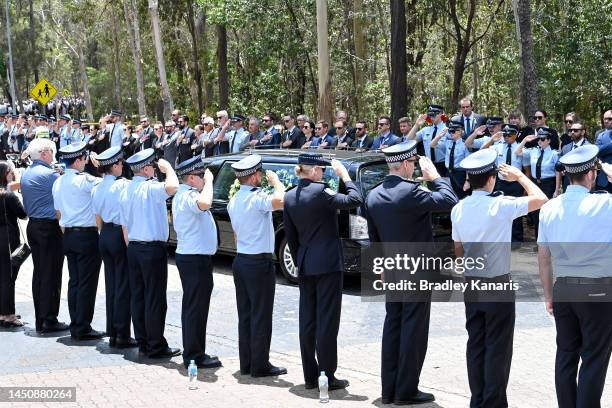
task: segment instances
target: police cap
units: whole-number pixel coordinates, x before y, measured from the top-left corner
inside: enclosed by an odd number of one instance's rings
[[[179,176],[184,176],[196,172],[205,168],[206,166],[204,162],[202,161],[202,157],[198,155],[198,156],[191,158],[180,163],[176,167],[176,174]]]
[[[575,174],[585,172],[595,167],[598,161],[597,156],[599,149],[596,145],[589,144],[581,146],[573,150],[562,156],[559,160],[560,163],[564,165],[566,173]]]
[[[262,156],[255,154],[248,156],[233,164],[231,166],[235,173],[236,177],[244,177],[253,174],[257,171],[262,168]]]
[[[96,160],[98,161],[101,166],[111,165],[123,158],[122,150],[120,146],[113,146],[96,156]]]
[[[483,149],[471,154],[460,162],[460,167],[464,169],[469,174],[481,174],[486,173],[497,168],[497,152],[493,149]]]
[[[403,161],[417,155],[417,142],[414,140],[410,140],[405,142],[404,142],[387,147],[381,150],[385,156],[386,163],[395,163]]]
[[[77,142],[65,146],[59,149],[59,156],[61,160],[68,159],[72,159],[77,158],[83,156],[86,152],[87,144],[84,142]]]
[[[146,166],[152,163],[155,159],[155,152],[153,148],[147,148],[129,157],[126,162],[132,170],[136,172],[142,170]]]
[[[304,165],[319,166],[325,167],[326,166],[331,166],[331,161],[324,159],[322,154],[318,153],[303,153],[298,156],[298,164]]]

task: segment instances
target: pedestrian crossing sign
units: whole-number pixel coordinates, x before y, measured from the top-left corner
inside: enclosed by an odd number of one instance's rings
[[[55,87],[53,87],[51,83],[44,79],[41,79],[34,87],[30,92],[30,96],[31,96],[43,105],[45,105],[56,95],[57,91]]]

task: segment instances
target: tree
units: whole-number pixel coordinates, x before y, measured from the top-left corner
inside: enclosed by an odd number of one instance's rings
[[[517,38],[519,46],[520,64],[520,79],[519,83],[520,101],[520,108],[525,117],[531,117],[538,108],[538,85],[534,53],[533,44],[533,39],[531,25],[531,19],[530,0],[513,0],[512,3],[515,20]]]
[[[217,47],[218,71],[219,101],[219,107],[222,109],[229,109],[229,78],[227,60],[227,31],[225,25],[221,24],[217,24],[216,29],[218,42]]]
[[[394,133],[399,133],[399,128],[398,119],[406,115],[407,109],[407,74],[406,51],[406,25],[405,4],[405,0],[390,0],[391,26],[391,75],[390,79],[391,91],[391,107],[392,129]]]
[[[161,86],[163,107],[163,113],[164,119],[170,118],[171,112],[173,109],[173,103],[167,80],[165,62],[161,37],[161,33],[159,20],[158,1],[156,0],[148,0],[148,5],[152,28],[153,40],[154,44],[158,70],[158,73]]]
[[[363,0],[353,0],[353,26],[355,54],[355,66],[354,70],[355,80],[355,94],[356,98],[355,109],[357,115],[360,116],[361,98],[363,97],[365,82],[366,60],[366,54],[367,50],[365,33],[366,31],[366,23],[367,21],[364,14]]]
[[[123,110],[121,94],[121,85],[120,62],[118,32],[119,21],[117,19],[116,12],[114,4],[109,4],[111,11],[111,21],[112,45],[113,67],[114,78],[113,95],[113,104],[117,109]]]
[[[318,68],[319,91],[318,106],[318,117],[331,123],[333,116],[333,97],[331,87],[330,62],[330,58],[328,42],[328,28],[327,5],[327,0],[316,0],[317,34]]]
[[[145,93],[144,88],[143,58],[142,55],[138,11],[134,0],[124,0],[123,2],[126,25],[130,42],[130,47],[133,60],[133,66],[135,70],[137,97],[139,116],[147,116]]]

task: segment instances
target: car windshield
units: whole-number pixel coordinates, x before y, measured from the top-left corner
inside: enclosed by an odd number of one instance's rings
[[[381,164],[377,164],[369,165],[365,166],[360,169],[359,177],[359,181],[362,189],[362,194],[366,198],[371,189],[381,182],[388,173],[389,169],[386,163]]]

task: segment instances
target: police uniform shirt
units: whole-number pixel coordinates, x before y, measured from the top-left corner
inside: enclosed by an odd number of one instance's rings
[[[422,140],[426,155],[431,159],[431,152],[430,148],[431,142],[434,136],[433,133],[435,128],[437,127],[436,136],[440,134],[446,127],[445,122],[441,122],[437,125],[431,125],[424,128],[420,130],[416,133],[416,140],[421,142]],[[446,149],[446,145],[443,143],[438,143],[435,149],[435,158],[434,163],[443,162],[445,159]]]
[[[214,255],[217,250],[217,229],[212,214],[207,210],[201,210],[197,204],[197,200],[200,194],[197,189],[185,184],[181,184],[178,191],[174,197],[172,203],[173,225],[177,235],[177,246],[176,253],[187,255]]]
[[[81,173],[76,170],[71,168],[67,168],[64,175],[60,176],[54,183],[52,191],[55,209],[61,213],[61,217],[59,223],[61,227],[96,227],[96,222],[95,214],[92,205],[92,191],[94,187],[101,180],[85,173]]]
[[[516,155],[516,151],[519,145],[516,141],[510,145],[511,156],[511,161],[510,165],[522,171],[523,167],[523,156]],[[497,161],[498,166],[506,163],[506,159],[508,144],[504,142],[496,144],[490,147],[495,150],[498,156]],[[502,181],[505,178],[500,174],[498,176]]]
[[[117,122],[113,124],[112,125],[110,131],[110,147],[119,146],[121,146],[123,141],[124,126],[122,122]]]
[[[559,159],[559,154],[557,150],[553,150],[549,145],[544,151],[541,164],[541,179],[556,177],[555,166]],[[525,165],[529,164],[530,166],[532,178],[536,179],[537,177],[536,173],[537,163],[541,154],[541,148],[539,147],[524,149],[523,157],[523,161]]]
[[[161,241],[166,242],[169,234],[169,228],[166,201],[169,197],[165,189],[165,184],[157,181],[140,176],[135,176],[127,188],[122,191],[120,199],[121,215],[121,225],[128,229],[128,241]]]
[[[241,185],[239,190],[229,203],[227,207],[230,216],[232,227],[236,235],[237,249],[237,253],[248,254],[274,253],[274,233],[272,219],[272,196],[261,192],[260,189],[252,186]]]
[[[476,190],[469,196],[460,201],[451,211],[452,231],[452,237],[453,241],[464,243],[465,256],[470,256],[469,251],[470,243],[510,243],[512,236],[512,220],[528,214],[528,197],[512,197],[500,195],[495,196],[481,190]],[[482,270],[473,269],[465,274],[480,277],[493,277],[509,273],[510,269],[510,258],[504,256],[504,250],[510,250],[510,246],[498,245],[489,245],[487,249],[487,265],[495,265],[495,268],[486,268]],[[499,264],[500,260],[506,260],[506,264]]]
[[[68,125],[65,125],[60,128],[59,136],[60,134],[60,148],[64,147],[72,143],[72,141],[70,135],[70,131]]]
[[[490,139],[491,141],[491,136],[483,136],[481,137],[473,140],[473,147],[476,149],[481,149]],[[504,142],[501,140],[492,143],[492,146],[495,146],[499,144],[501,144]]]
[[[446,148],[445,151],[445,165],[447,169],[450,169],[450,156],[454,141],[455,142],[454,155],[454,170],[460,170],[460,166],[459,163],[466,157],[470,154],[470,153],[462,137],[455,141],[456,140],[446,138],[445,141]]]
[[[117,225],[121,225],[120,210],[120,197],[123,190],[129,185],[129,181],[121,178],[117,179],[111,175],[105,175],[100,183],[93,188],[92,195],[92,199],[94,211],[95,214],[99,215],[103,222],[108,223],[112,223]]]
[[[248,132],[243,128],[242,128],[229,132],[228,138],[231,148],[231,153],[235,153],[240,151],[241,146],[248,137]]]
[[[553,272],[556,277],[588,277],[595,278],[612,276],[612,268],[610,264],[610,245],[612,241],[612,196],[608,193],[590,193],[588,189],[579,185],[569,185],[565,193],[549,201],[542,206],[539,217],[538,244],[548,246],[552,254]]]
[[[54,183],[60,176],[50,165],[41,160],[34,160],[31,166],[26,169],[21,177],[20,184],[25,210],[29,218],[50,219],[56,219],[56,214],[53,199],[52,190]]]

